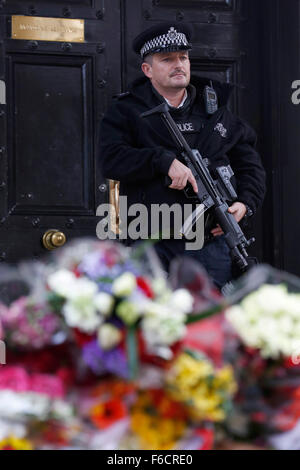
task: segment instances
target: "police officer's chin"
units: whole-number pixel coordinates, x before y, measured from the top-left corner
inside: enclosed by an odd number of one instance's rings
[[[186,75],[177,75],[179,76],[175,76],[171,77],[171,82],[173,86],[173,87],[180,88],[185,88],[188,86],[189,82],[189,80]]]

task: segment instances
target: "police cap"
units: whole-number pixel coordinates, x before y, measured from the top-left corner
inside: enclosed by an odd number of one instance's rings
[[[161,23],[147,29],[136,37],[133,42],[133,50],[143,58],[149,54],[164,52],[175,52],[181,50],[190,50],[192,47],[190,41],[192,34],[192,30],[190,26],[183,23],[170,22],[166,23]]]

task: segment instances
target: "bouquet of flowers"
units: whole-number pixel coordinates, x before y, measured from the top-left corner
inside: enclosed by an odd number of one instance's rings
[[[221,363],[222,336],[217,335],[217,347],[208,346],[217,359],[218,367],[206,357],[195,352],[183,352],[187,337],[190,345],[197,345],[198,331],[191,331],[190,326],[224,308],[224,300],[214,288],[199,265],[192,261],[176,260],[169,280],[162,269],[151,246],[135,252],[115,242],[101,242],[87,239],[74,241],[53,255],[49,262],[41,263],[22,263],[14,275],[21,289],[14,290],[12,277],[6,295],[0,298],[0,333],[8,346],[9,366],[0,367],[0,393],[3,405],[0,409],[0,446],[7,447],[44,447],[108,448],[113,445],[117,448],[212,448],[214,438],[211,423],[222,422],[228,413],[235,388],[232,370]],[[211,327],[216,332],[220,325],[216,322]],[[12,423],[12,412],[17,422]],[[207,338],[207,329],[202,333]]]
[[[73,333],[74,337],[82,347],[82,359],[97,374],[108,372],[124,377],[134,377],[137,372],[140,346],[148,355],[156,355],[165,359],[172,358],[172,346],[183,338],[186,330],[185,324],[188,314],[193,310],[193,296],[185,289],[171,290],[164,277],[156,278],[143,274],[142,269],[127,254],[120,245],[109,243],[102,243],[96,251],[88,252],[67,268],[63,267],[55,270],[47,279],[48,291],[47,302]]]
[[[280,272],[268,266],[259,266],[243,277],[235,286],[230,295],[233,305],[226,311],[227,327],[227,346],[226,357],[233,364],[239,380],[239,390],[236,400],[236,413],[235,420],[231,424],[231,429],[242,437],[249,435],[253,437],[264,436],[293,429],[297,425],[300,418],[298,399],[300,383],[299,355],[300,351],[300,280],[289,274]],[[239,420],[240,426],[236,425]]]

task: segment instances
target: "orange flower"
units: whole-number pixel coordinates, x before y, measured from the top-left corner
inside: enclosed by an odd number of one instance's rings
[[[117,380],[109,380],[100,384],[93,388],[91,392],[91,396],[95,397],[99,397],[104,395],[108,395],[117,398],[121,398],[130,393],[134,392],[136,388],[134,384]]]
[[[127,408],[121,400],[117,399],[112,399],[94,406],[91,410],[91,419],[94,424],[100,429],[104,429],[110,426],[119,420],[127,416]]]
[[[180,403],[176,401],[169,397],[163,389],[156,389],[158,390],[153,389],[148,391],[152,394],[152,400],[160,415],[165,418],[177,419],[181,419],[185,420],[187,417],[187,412],[184,406]]]

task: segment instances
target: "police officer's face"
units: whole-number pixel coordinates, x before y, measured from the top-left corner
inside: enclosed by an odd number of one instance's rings
[[[179,51],[175,52],[157,53],[152,56],[149,62],[144,62],[142,65],[142,69],[144,73],[151,81],[154,87],[159,90],[181,89],[186,88],[190,81],[190,63],[188,53],[187,51]]]

